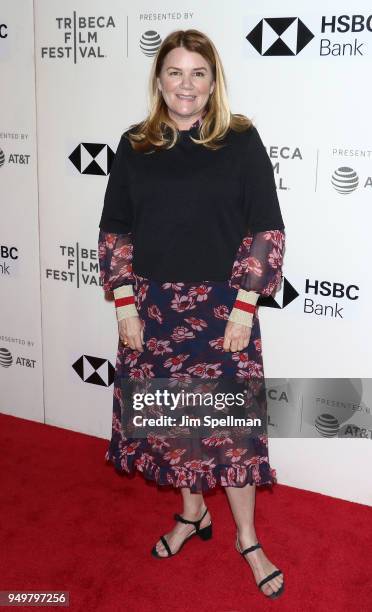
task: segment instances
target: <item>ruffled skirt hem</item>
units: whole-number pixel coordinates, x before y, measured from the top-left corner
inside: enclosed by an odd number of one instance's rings
[[[276,470],[270,467],[268,461],[263,461],[258,464],[249,467],[238,465],[218,465],[212,468],[200,470],[192,469],[181,466],[162,466],[155,463],[150,455],[126,455],[120,460],[107,449],[105,456],[106,463],[113,465],[117,473],[133,475],[136,471],[141,472],[146,479],[153,481],[158,485],[179,488],[185,487],[190,489],[191,493],[197,493],[206,492],[213,489],[218,485],[224,487],[243,487],[249,484],[260,486],[277,484]]]

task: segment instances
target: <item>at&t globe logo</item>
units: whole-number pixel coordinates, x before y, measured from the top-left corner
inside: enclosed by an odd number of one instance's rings
[[[351,168],[346,166],[337,168],[332,175],[331,182],[334,188],[338,193],[343,194],[349,194],[355,191],[359,184],[359,178],[357,172]]]

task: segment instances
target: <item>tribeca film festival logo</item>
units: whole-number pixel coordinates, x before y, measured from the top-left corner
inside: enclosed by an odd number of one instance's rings
[[[368,49],[369,36],[372,32],[372,15],[365,15],[361,14],[351,15],[341,15],[319,16],[319,21],[315,21],[313,14],[307,18],[308,26],[298,17],[280,17],[264,18],[259,21],[247,35],[246,39],[261,56],[296,56],[316,38],[316,31],[318,38],[318,44],[309,45],[310,53],[312,48],[321,57],[330,56],[334,57],[343,56],[353,57],[366,56]]]
[[[68,158],[74,166],[81,174],[102,176],[106,176],[110,171],[115,155],[114,151],[106,144],[98,143],[80,143],[68,157]]]
[[[81,286],[101,286],[102,282],[99,276],[99,263],[97,250],[83,247],[77,242],[75,246],[69,245],[59,245],[59,251],[64,263],[64,268],[46,268],[45,272],[47,279],[75,284],[78,289]]]
[[[14,358],[11,352],[6,348],[0,346],[0,366],[4,368],[8,368],[12,366],[12,365],[16,365],[33,369],[35,368],[36,360],[32,359],[28,357],[18,356]]]
[[[107,57],[103,50],[101,38],[106,31],[110,32],[117,27],[112,16],[86,16],[78,15],[76,11],[73,11],[71,16],[65,17],[55,17],[58,37],[58,41],[54,42],[50,45],[41,46],[41,59],[53,59],[72,60],[75,65],[78,61],[85,60],[99,60]]]
[[[265,148],[272,163],[275,181],[277,190],[282,191],[287,191],[291,189],[285,182],[284,178],[281,172],[281,165],[283,160],[285,162],[290,161],[291,165],[293,163],[297,164],[303,161],[303,156],[300,147],[297,146],[291,147],[287,145],[271,145]]]

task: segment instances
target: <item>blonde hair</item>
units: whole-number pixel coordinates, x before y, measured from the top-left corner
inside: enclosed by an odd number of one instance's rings
[[[206,104],[203,121],[200,131],[200,139],[192,138],[193,142],[203,145],[210,149],[220,149],[219,141],[223,139],[229,128],[239,132],[249,129],[253,122],[245,116],[240,114],[232,114],[229,107],[224,70],[217,50],[211,40],[203,33],[194,29],[174,31],[167,36],[162,43],[154,60],[150,75],[149,88],[149,115],[141,122],[130,126],[128,136],[133,148],[138,151],[147,152],[155,148],[168,149],[174,146],[178,137],[178,129],[176,123],[169,117],[166,104],[157,83],[165,58],[169,52],[176,48],[183,47],[189,51],[199,53],[208,63],[211,69],[215,87]],[[165,133],[167,127],[170,131],[169,139]]]

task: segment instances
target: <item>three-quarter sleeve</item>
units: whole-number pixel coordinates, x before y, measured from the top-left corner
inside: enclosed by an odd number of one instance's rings
[[[233,265],[231,283],[238,291],[234,305],[228,319],[251,327],[259,295],[269,296],[277,289],[281,282],[283,258],[285,242],[285,228],[278,199],[272,164],[257,130],[253,126],[248,143],[247,149],[249,161],[244,165],[244,204],[246,227],[246,234],[239,248]]]
[[[285,226],[282,217],[276,187],[272,163],[260,136],[257,129],[253,126],[249,129],[249,136],[246,145],[245,150],[243,170],[243,187],[244,209],[245,219],[247,227],[247,234],[253,234],[267,230],[283,230]]]
[[[100,275],[104,291],[113,291],[115,300],[116,313],[118,321],[131,316],[137,316],[133,287],[135,281],[132,268],[133,253],[132,228],[133,217],[129,189],[129,181],[127,169],[126,148],[131,145],[122,134],[112,165],[105,194],[103,208],[99,225],[98,252]]]
[[[132,204],[130,196],[130,185],[128,169],[128,157],[131,145],[129,141],[123,133],[120,139],[114,159],[111,166],[109,177],[104,198],[104,202],[99,227],[103,230],[107,232],[126,234],[131,232],[133,219],[133,215]]]

